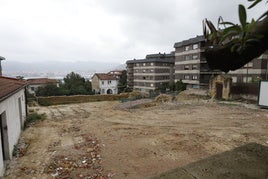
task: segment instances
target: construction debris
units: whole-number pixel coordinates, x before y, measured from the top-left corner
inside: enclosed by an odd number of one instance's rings
[[[100,142],[90,134],[82,134],[83,141],[76,143],[71,147],[76,150],[74,152],[66,148],[66,150],[60,154],[55,153],[45,170],[45,172],[49,174],[54,178],[76,178],[99,179],[108,179],[112,178],[115,174],[111,173],[105,173],[102,165],[101,148]]]

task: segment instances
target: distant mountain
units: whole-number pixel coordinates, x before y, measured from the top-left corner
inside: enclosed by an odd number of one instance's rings
[[[47,76],[43,74],[55,76],[61,76],[69,73],[73,71],[77,73],[88,74],[93,74],[96,72],[107,72],[111,70],[124,68],[123,65],[118,64],[120,63],[113,63],[97,62],[91,61],[69,62],[54,61],[42,62],[31,62],[33,63],[25,62],[11,61],[5,60],[7,61],[2,61],[2,64],[3,74],[9,76],[41,76],[39,75]]]

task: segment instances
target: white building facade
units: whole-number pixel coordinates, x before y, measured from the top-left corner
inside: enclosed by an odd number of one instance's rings
[[[114,76],[107,74],[101,73],[97,73],[93,75],[92,80],[92,89],[95,93],[96,94],[117,94],[118,92],[118,81]]]
[[[0,141],[1,142],[0,149],[0,176],[3,176],[5,169],[5,161],[12,159],[12,154],[14,147],[17,143],[20,136],[21,130],[23,129],[26,116],[26,103],[25,88],[25,84],[19,80],[10,78],[0,77],[0,132],[1,136]]]

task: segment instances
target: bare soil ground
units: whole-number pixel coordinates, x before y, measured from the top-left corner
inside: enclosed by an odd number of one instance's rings
[[[113,178],[148,178],[169,170],[195,162],[213,155],[222,153],[251,142],[268,146],[268,110],[250,109],[240,105],[226,104],[220,104],[203,100],[194,100],[189,102],[165,103],[133,109],[128,109],[118,102],[98,102],[31,108],[36,111],[47,114],[47,119],[39,122],[25,130],[22,134],[19,146],[23,146],[19,157],[13,159],[7,169],[5,178]]]

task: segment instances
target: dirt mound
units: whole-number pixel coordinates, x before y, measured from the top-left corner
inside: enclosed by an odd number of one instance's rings
[[[176,96],[176,101],[180,101],[195,100],[208,99],[208,94],[206,90],[196,89],[191,89],[183,91]]]
[[[141,107],[148,107],[152,106],[150,105],[152,101],[151,99],[141,99],[139,100],[124,102],[116,106],[115,109],[131,109]]]
[[[164,94],[160,94],[160,95],[156,97],[154,101],[157,102],[161,103],[168,102],[172,102],[173,101],[173,97],[169,95]]]

